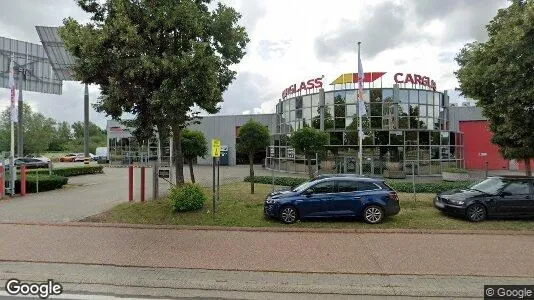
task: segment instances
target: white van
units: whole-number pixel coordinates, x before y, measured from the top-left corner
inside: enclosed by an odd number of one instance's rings
[[[106,147],[97,147],[95,152],[95,156],[97,156],[99,160],[108,160],[108,148]]]

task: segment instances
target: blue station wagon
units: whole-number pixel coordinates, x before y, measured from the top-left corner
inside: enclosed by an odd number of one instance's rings
[[[373,224],[380,223],[384,217],[397,214],[400,210],[399,200],[396,192],[381,179],[339,175],[314,180],[306,182],[290,190],[274,192],[268,195],[264,203],[264,215],[269,218],[276,218],[285,223],[293,223],[301,219],[340,217],[362,217],[365,222]]]

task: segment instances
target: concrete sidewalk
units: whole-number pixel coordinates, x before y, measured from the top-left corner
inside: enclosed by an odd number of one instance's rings
[[[534,239],[534,235],[442,234],[399,233],[268,232],[176,229],[164,228],[129,228],[77,226],[0,224],[2,239],[0,246],[0,260],[18,262],[56,262],[138,267],[157,267],[222,270],[370,274],[439,275],[534,277],[534,256],[530,254]]]

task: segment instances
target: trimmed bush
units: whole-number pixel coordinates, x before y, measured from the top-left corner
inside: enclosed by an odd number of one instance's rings
[[[468,173],[468,171],[464,169],[452,167],[445,167],[444,169],[443,167],[443,172],[456,173]]]
[[[450,182],[442,181],[435,181],[437,182],[419,183],[415,183],[416,192],[421,193],[439,193],[448,190],[459,189],[463,189],[470,186],[475,182],[469,181]],[[413,193],[413,186],[411,182],[404,181],[386,180],[387,184],[398,192]],[[307,178],[289,177],[275,177],[274,184],[281,186],[296,186],[308,180]],[[255,176],[255,183],[272,184],[272,177],[266,176]],[[244,182],[250,182],[250,177],[245,177]]]
[[[51,175],[39,175],[37,178],[37,175],[27,175],[26,188],[26,193],[33,193],[37,192],[37,184],[38,186],[38,191],[41,192],[58,189],[62,188],[68,182],[68,178],[63,176]],[[15,193],[20,193],[20,177],[15,182]]]
[[[182,212],[198,210],[202,208],[204,204],[207,200],[207,197],[204,193],[202,187],[197,184],[187,183],[182,186],[178,187],[174,187],[171,189],[168,197],[171,202],[172,207],[174,212]]]
[[[53,170],[53,174],[58,176],[69,177],[83,175],[103,173],[103,166],[75,166],[77,167],[55,168]],[[49,169],[31,169],[26,171],[28,175],[33,175],[38,173],[40,176],[49,174]]]

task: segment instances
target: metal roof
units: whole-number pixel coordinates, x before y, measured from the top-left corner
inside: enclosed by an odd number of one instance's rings
[[[75,60],[73,56],[66,51],[63,40],[59,37],[58,27],[54,27],[36,26],[36,29],[47,56],[58,78],[64,81],[75,81],[74,75],[70,67],[74,64]]]

